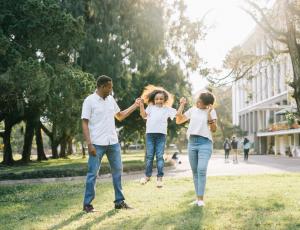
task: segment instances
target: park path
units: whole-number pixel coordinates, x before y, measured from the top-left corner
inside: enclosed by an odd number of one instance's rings
[[[241,157],[238,164],[233,164],[231,159],[229,163],[225,163],[223,155],[213,155],[209,163],[208,170],[208,176],[220,176],[229,175],[234,176],[247,175],[268,174],[281,173],[296,172],[300,172],[300,158],[290,158],[282,156],[259,155],[249,156],[249,162],[244,162]],[[192,175],[187,155],[181,155],[180,158],[181,164],[177,164],[176,166],[172,167],[165,168],[165,177],[173,178],[191,177]],[[14,180],[0,181],[0,185],[30,184],[41,183],[61,182],[74,181],[84,181],[86,176],[80,176],[78,177],[56,178],[24,179],[26,180]],[[122,179],[125,180],[136,180],[140,179],[143,175],[143,171],[136,172],[124,173]],[[106,174],[102,175],[98,178],[98,181],[111,181],[111,174]],[[153,175],[156,175],[156,170],[154,170]]]

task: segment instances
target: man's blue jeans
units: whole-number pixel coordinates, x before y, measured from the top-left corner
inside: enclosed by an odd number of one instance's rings
[[[206,183],[206,175],[208,163],[212,153],[212,141],[207,138],[200,136],[195,135],[191,135],[189,138],[188,149],[189,160],[193,175],[195,190],[197,196],[203,196],[204,194]]]
[[[89,155],[88,164],[88,170],[86,180],[86,186],[84,200],[84,205],[91,204],[91,203],[95,197],[95,193],[96,179],[101,166],[101,160],[105,153],[106,153],[110,166],[112,175],[114,191],[115,191],[115,203],[119,203],[125,200],[122,191],[121,179],[122,169],[122,163],[121,159],[120,146],[118,142],[117,144],[104,146],[94,145],[96,149],[96,156]]]
[[[163,174],[164,164],[164,159],[163,157],[166,140],[166,136],[165,134],[157,133],[147,133],[146,136],[146,168],[145,173],[146,177],[151,177],[152,175],[152,169],[153,165],[154,155],[156,155],[156,159],[157,169],[158,172],[157,177],[163,177],[164,173]]]

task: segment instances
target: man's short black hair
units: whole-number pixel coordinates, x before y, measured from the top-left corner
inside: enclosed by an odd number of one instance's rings
[[[205,93],[201,93],[199,97],[203,103],[205,106],[206,104],[206,106],[211,104],[212,105],[214,104],[215,100],[215,98],[213,94],[209,92],[203,92]]]
[[[105,75],[102,75],[98,77],[97,80],[97,87],[100,87],[108,83],[108,82],[112,82],[112,79],[109,77]]]

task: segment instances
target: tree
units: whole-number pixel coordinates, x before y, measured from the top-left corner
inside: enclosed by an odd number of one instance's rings
[[[274,5],[272,9],[265,9],[260,6],[257,2],[248,0],[246,2],[249,9],[243,6],[243,10],[247,12],[266,33],[273,39],[285,45],[288,50],[280,50],[276,53],[288,52],[291,58],[293,69],[293,79],[290,85],[294,89],[293,96],[297,104],[298,114],[300,114],[300,54],[299,31],[300,5],[298,0],[293,0],[289,1],[285,0],[278,0]],[[278,21],[272,21],[273,18],[277,18]]]
[[[63,2],[63,6],[76,17],[83,16],[85,20],[85,26],[86,36],[81,48],[78,53],[77,62],[84,70],[96,76],[103,74],[112,77],[114,84],[114,94],[121,109],[126,108],[140,95],[146,85],[150,84],[159,85],[167,88],[178,97],[190,94],[190,87],[185,79],[187,75],[181,70],[199,70],[201,60],[195,48],[197,41],[205,37],[203,22],[191,22],[185,14],[186,7],[183,0],[175,1],[171,4],[163,0],[155,0],[142,1],[130,0],[122,1],[118,0],[110,1],[105,0],[99,1],[77,1],[71,0]],[[138,112],[134,112],[131,116],[117,125],[120,129],[120,139],[124,142],[128,142],[136,129],[141,135],[144,131],[144,122],[139,116]],[[171,129],[176,130],[174,124]]]
[[[45,108],[45,104],[48,93],[48,87],[50,78],[55,74],[53,67],[55,63],[65,64],[69,62],[71,56],[71,52],[79,45],[83,35],[83,22],[82,18],[74,18],[61,9],[57,1],[53,0],[40,1],[36,0],[16,1],[1,1],[0,18],[0,42],[1,46],[0,51],[0,78],[1,84],[0,107],[1,121],[4,120],[5,126],[4,141],[5,145],[4,150],[4,159],[3,163],[8,164],[13,163],[10,141],[11,128],[17,123],[23,120],[27,123],[24,138],[24,144],[22,156],[22,161],[27,162],[30,160],[31,147],[34,131],[37,135],[38,150],[42,151],[42,143],[41,139],[39,122],[41,113]],[[40,157],[44,158],[42,152],[39,152]]]
[[[49,96],[47,100],[47,107],[43,114],[45,124],[42,125],[43,130],[49,137],[51,141],[52,153],[54,159],[59,157],[57,150],[58,145],[61,145],[60,157],[66,157],[66,146],[69,139],[74,137],[79,130],[78,121],[80,118],[81,112],[81,108],[84,98],[94,90],[95,86],[94,78],[92,75],[85,73],[80,70],[69,66],[61,65],[56,67],[56,74],[51,81]]]

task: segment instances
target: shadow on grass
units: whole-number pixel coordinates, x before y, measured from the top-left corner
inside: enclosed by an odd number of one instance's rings
[[[134,218],[127,219],[117,224],[118,225],[104,227],[103,229],[126,229],[130,230],[137,229],[135,230],[144,229],[176,229],[180,230],[185,229],[201,229],[203,224],[205,210],[204,208],[188,204],[191,202],[186,199],[182,202],[177,204],[175,210],[171,210],[165,211],[162,206],[161,212],[149,213],[149,215],[145,214],[147,216],[141,216]],[[195,192],[188,192],[182,197],[191,197]]]
[[[111,209],[111,210],[100,216],[94,219],[93,221],[86,223],[85,224],[78,227],[76,229],[80,230],[85,229],[90,229],[92,226],[101,222],[107,218],[113,216],[117,213],[118,213],[118,211],[114,209]],[[121,227],[120,229],[122,229]]]
[[[58,184],[28,185],[8,186],[0,187],[0,195],[3,195],[0,200],[1,206],[12,205],[15,207],[21,206],[23,209],[18,209],[14,208],[2,214],[0,218],[0,226],[2,225],[6,226],[6,229],[19,229],[23,226],[25,228],[36,222],[36,218],[46,219],[50,216],[55,216],[58,214],[63,214],[54,223],[55,225],[50,229],[60,229],[69,224],[80,219],[83,216],[84,212],[79,212],[76,210],[74,215],[70,216],[64,214],[76,209],[77,205],[83,197],[81,195],[84,190],[84,183],[60,183]],[[106,193],[110,192],[112,188],[104,184],[101,189],[101,192]],[[62,220],[64,216],[69,219]]]
[[[80,219],[80,218],[86,213],[82,211],[78,213],[74,215],[73,215],[69,218],[68,219],[61,222],[55,225],[48,229],[51,230],[55,230],[60,229],[68,225],[74,221],[76,221]]]

